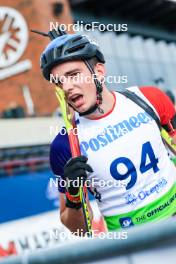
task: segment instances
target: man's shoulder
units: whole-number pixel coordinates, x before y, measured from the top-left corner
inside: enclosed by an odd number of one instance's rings
[[[66,149],[69,150],[69,141],[67,132],[65,127],[62,127],[62,129],[60,131],[53,140],[50,145],[50,151],[52,152],[56,152],[64,150],[65,151]]]
[[[66,163],[71,157],[71,152],[69,142],[68,135],[65,128],[63,127],[58,134],[54,139],[50,145],[50,165],[52,170],[55,175],[58,175],[63,176],[64,172],[63,171],[64,166]]]

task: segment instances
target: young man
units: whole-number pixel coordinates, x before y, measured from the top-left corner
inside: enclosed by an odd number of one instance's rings
[[[108,230],[115,230],[125,227],[171,217],[176,211],[176,170],[169,158],[161,137],[159,129],[155,121],[139,106],[118,92],[110,92],[103,81],[105,74],[105,61],[103,55],[95,43],[91,42],[86,36],[66,34],[58,37],[49,44],[41,56],[41,67],[45,78],[49,80],[54,76],[60,87],[64,90],[68,104],[75,112],[75,118],[78,130],[78,135],[82,156],[72,159],[67,135],[63,129],[52,142],[50,156],[51,167],[55,175],[59,176],[60,207],[61,221],[73,232],[79,230],[86,230],[79,195],[79,188],[72,183],[65,188],[63,186],[63,181],[86,179],[92,180],[92,190],[98,198],[98,205],[107,225]],[[132,87],[131,89],[148,103],[153,108],[160,119],[161,125],[165,125],[171,136],[175,136],[175,111],[171,101],[163,92],[154,87]],[[87,197],[90,213],[92,217],[89,201]]]

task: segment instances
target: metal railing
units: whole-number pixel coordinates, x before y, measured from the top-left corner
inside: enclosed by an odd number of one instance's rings
[[[152,249],[162,246],[176,245],[176,222],[174,218],[166,221],[162,221],[159,223],[155,223],[138,226],[127,230],[127,239],[116,239],[114,238],[110,239],[106,238],[102,239],[98,238],[92,239],[91,238],[79,241],[65,245],[55,247],[55,248],[39,250],[33,253],[20,256],[7,257],[0,261],[0,264],[57,264],[76,263],[80,263],[89,262],[108,259],[115,257],[125,256],[130,254],[139,252],[143,251],[147,249]]]

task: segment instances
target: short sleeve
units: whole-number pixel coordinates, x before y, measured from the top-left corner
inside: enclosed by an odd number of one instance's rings
[[[58,188],[59,192],[64,193],[65,193],[65,187],[64,172],[63,170],[64,166],[71,157],[71,152],[69,144],[68,135],[66,132],[66,129],[63,127],[59,134],[57,135],[53,141],[50,146],[50,165],[53,172],[58,179]]]

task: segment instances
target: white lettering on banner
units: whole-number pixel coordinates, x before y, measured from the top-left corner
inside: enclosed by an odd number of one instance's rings
[[[32,251],[38,249],[51,247],[59,243],[64,242],[63,240],[69,240],[69,237],[65,229],[60,227],[60,229],[57,228],[49,230],[44,230],[39,233],[33,234],[29,236],[25,236],[12,240],[8,241],[5,245],[3,242],[3,246],[0,242],[0,257],[7,255],[11,255],[24,253]],[[52,233],[50,232],[55,233],[57,232],[55,231],[65,234],[65,239],[62,239],[61,234],[56,237],[49,235]],[[13,249],[12,247],[13,244]]]
[[[57,244],[62,244],[68,242],[69,238],[69,230],[63,225],[61,223],[59,219],[59,210],[50,212],[44,213],[34,216],[10,222],[5,223],[0,225],[0,257],[5,257],[5,256],[17,254],[17,255],[29,252],[34,251],[41,248],[48,248],[52,247]],[[66,233],[67,241],[63,239],[59,234],[58,237],[51,236],[51,233],[56,233],[56,229],[58,234],[62,233]]]
[[[41,248],[50,248],[56,245],[67,244],[70,242],[75,242],[80,239],[80,237],[73,235],[61,222],[59,218],[59,209],[52,211],[48,212],[18,220],[0,224],[0,258],[11,255],[17,255],[34,251]],[[93,210],[94,214],[94,225],[97,235],[101,230],[101,232],[105,231],[104,225],[97,205],[95,201],[91,202],[91,206]]]

